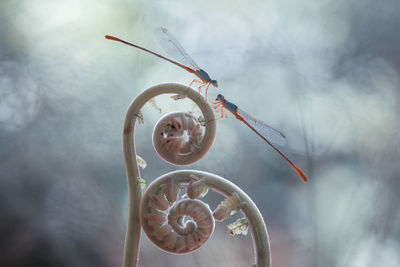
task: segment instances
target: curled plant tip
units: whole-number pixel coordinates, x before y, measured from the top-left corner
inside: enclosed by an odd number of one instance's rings
[[[218,221],[222,221],[228,218],[235,212],[238,210],[241,204],[239,197],[239,196],[235,191],[232,195],[220,203],[213,213],[214,218]]]
[[[169,173],[157,178],[149,185],[140,202],[139,215],[141,225],[144,232],[153,244],[165,251],[176,254],[189,253],[201,247],[209,238],[214,231],[215,219],[220,220],[229,217],[234,210],[240,210],[245,218],[236,221],[229,226],[231,234],[245,234],[247,230],[251,231],[254,242],[255,263],[261,267],[270,267],[270,248],[267,231],[261,214],[253,202],[242,190],[226,179],[210,173],[192,170],[182,170]],[[175,191],[174,187],[177,185],[194,187],[194,184],[200,181],[206,183],[210,190],[220,193],[226,197],[213,213],[207,204],[198,199],[183,199],[170,203],[167,198],[175,199],[174,196],[167,197],[166,195]]]
[[[214,229],[214,218],[209,206],[197,199],[186,199],[170,203],[167,198],[166,193],[161,186],[173,178],[177,184],[190,184],[190,174],[194,174],[198,177],[206,177],[207,185],[213,190],[227,197],[236,193],[244,204],[236,205],[242,207],[242,212],[249,220],[249,225],[252,233],[256,262],[259,267],[270,267],[270,248],[267,230],[261,214],[249,197],[239,188],[228,180],[214,174],[192,170],[175,171],[164,175],[154,180],[143,194],[139,184],[140,178],[139,169],[136,163],[135,134],[135,126],[143,121],[143,117],[140,111],[149,99],[162,94],[174,94],[187,97],[196,103],[205,120],[199,120],[187,113],[183,113],[186,118],[181,122],[184,127],[186,119],[188,128],[199,125],[195,132],[201,130],[204,134],[199,135],[198,142],[189,143],[189,130],[183,130],[184,135],[180,137],[186,142],[177,154],[169,155],[168,151],[158,150],[161,145],[155,141],[174,136],[163,133],[164,124],[157,124],[153,133],[153,143],[159,155],[168,162],[178,165],[188,165],[200,160],[210,148],[215,137],[216,125],[215,116],[206,99],[197,92],[182,84],[168,83],[150,87],[137,96],[129,107],[124,122],[123,149],[126,166],[129,192],[129,218],[125,243],[123,265],[133,267],[138,265],[141,229],[145,232],[147,236],[155,245],[168,252],[175,253],[188,253],[200,247],[200,243],[205,243]],[[185,236],[175,231],[169,221],[174,221],[169,217],[171,209],[177,212],[186,211],[181,215],[175,215],[177,229],[182,229]],[[196,124],[192,125],[187,116],[191,116]],[[116,37],[109,36],[105,38],[112,40],[120,40]],[[168,198],[172,200],[174,198],[171,194]],[[231,211],[235,209],[223,207]],[[174,123],[179,123],[179,120],[174,120]]]
[[[138,122],[139,125],[143,125],[144,123],[144,119],[143,115],[141,111],[139,111],[138,114],[136,114]]]
[[[159,120],[156,125],[153,132],[153,145],[159,155],[168,162],[181,165],[181,161],[186,163],[185,158],[191,158],[190,161],[195,161],[201,156],[198,152],[201,148],[202,141],[204,136],[204,132],[203,128],[194,116],[190,114],[181,112],[174,112],[166,115]]]
[[[245,235],[247,235],[249,227],[249,225],[248,221],[246,217],[243,217],[228,225],[227,226],[228,230],[229,228],[229,232],[232,236],[240,234]]]
[[[174,179],[172,179],[166,184],[162,185],[162,188],[167,200],[171,203],[175,202],[177,200],[178,196],[179,193],[182,188],[183,187],[179,184],[174,183]]]
[[[141,220],[143,229],[152,242],[160,248],[168,252],[177,254],[188,253],[198,249],[209,239],[213,232],[215,223],[210,209],[208,205],[198,200],[192,200],[188,199],[175,202],[170,208],[164,211],[160,211],[154,208],[154,195],[146,193],[141,203]]]
[[[136,155],[136,159],[137,163],[139,166],[140,167],[143,169],[145,169],[147,167],[147,163],[146,162],[143,158],[138,155]]]
[[[186,195],[191,199],[201,198],[205,196],[208,192],[209,189],[205,181],[205,178],[203,178],[199,179],[199,178],[192,174],[191,176],[190,174],[191,180],[188,185],[186,192]]]
[[[162,110],[157,104],[155,98],[150,99],[148,102],[147,102],[150,107],[156,110],[160,113],[162,112]]]

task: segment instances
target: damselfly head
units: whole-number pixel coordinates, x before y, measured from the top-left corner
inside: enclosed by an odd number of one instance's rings
[[[216,100],[217,101],[223,101],[224,100],[224,96],[220,94],[218,94]]]
[[[218,82],[215,80],[211,80],[211,84],[215,87],[218,88]]]

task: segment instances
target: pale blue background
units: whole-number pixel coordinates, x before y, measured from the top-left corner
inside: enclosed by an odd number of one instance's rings
[[[396,0],[232,1],[170,1],[46,0],[16,1],[2,0],[0,7],[0,266],[121,266],[127,211],[127,191],[121,145],[123,119],[128,105],[139,92],[152,85],[170,81],[188,84],[194,77],[173,65],[134,49],[104,39],[104,34],[112,34],[163,53],[153,36],[154,27],[165,26],[171,31],[200,66],[219,82],[219,90],[209,89],[210,99],[221,93],[244,110],[285,133],[289,145],[283,150],[309,177],[310,181],[304,184],[292,169],[260,139],[232,116],[218,123],[215,144],[203,160],[189,167],[218,174],[231,180],[248,193],[260,208],[270,233],[274,266],[381,266],[400,266],[400,216],[398,210],[400,184],[399,151],[400,2]],[[249,266],[252,262],[251,238],[247,237],[230,237],[224,223],[219,223],[211,240],[196,253],[178,257],[159,251],[143,235],[140,266]],[[160,175],[179,168],[169,165],[158,158],[151,145],[152,126],[160,116],[155,109],[147,108],[143,111],[145,119],[136,136],[138,153],[149,163],[142,175],[149,182]],[[156,100],[163,112],[189,109],[190,104],[174,102],[165,97]],[[210,205],[214,208],[221,198],[211,194]]]

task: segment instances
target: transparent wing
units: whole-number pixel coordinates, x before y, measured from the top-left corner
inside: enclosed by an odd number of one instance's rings
[[[193,59],[191,58],[179,43],[169,32],[166,28],[164,28],[160,27],[156,29],[155,34],[156,37],[162,47],[170,56],[174,58],[179,62],[186,66],[193,68],[195,70],[200,70],[200,69]]]
[[[269,126],[263,122],[256,119],[247,113],[243,111],[238,108],[237,110],[237,114],[239,115],[250,125],[260,134],[270,142],[280,146],[284,146],[286,143],[286,138],[284,134],[273,128]]]

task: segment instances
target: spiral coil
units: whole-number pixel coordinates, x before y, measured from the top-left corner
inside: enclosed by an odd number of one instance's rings
[[[141,223],[144,231],[150,240],[161,249],[170,253],[181,254],[192,252],[201,247],[210,237],[214,229],[214,219],[211,210],[207,204],[197,199],[186,199],[178,200],[177,193],[180,192],[174,189],[179,188],[183,185],[173,183],[175,181],[170,178],[164,178],[161,183],[152,183],[146,191],[142,198],[140,206],[140,213]]]
[[[253,234],[254,243],[255,259],[257,266],[262,267],[270,266],[270,251],[268,235],[262,216],[253,202],[240,188],[223,178],[210,173],[192,170],[177,171],[166,174],[154,180],[149,186],[142,197],[141,187],[143,183],[139,173],[134,141],[134,127],[138,118],[143,119],[141,112],[142,107],[155,96],[163,94],[175,94],[172,98],[176,100],[187,97],[197,104],[203,115],[203,119],[201,123],[190,113],[176,112],[167,114],[158,121],[153,132],[153,144],[156,151],[165,161],[177,165],[184,165],[191,164],[201,159],[211,147],[214,139],[216,126],[214,114],[207,102],[199,93],[182,84],[168,83],[154,86],[138,95],[128,109],[124,126],[123,144],[127,173],[130,202],[129,219],[124,251],[124,267],[137,266],[140,241],[140,231],[142,227],[147,236],[156,246],[165,251],[177,254],[189,253],[198,249],[207,242],[214,230],[215,220],[223,220],[229,217],[233,210],[240,209],[248,220],[248,224]],[[198,199],[207,194],[209,188],[223,195],[227,198],[212,212],[209,205]],[[185,197],[178,195],[185,185],[187,185]]]
[[[193,115],[185,112],[173,112],[167,114],[161,118],[156,124],[153,131],[153,146],[161,158],[170,163],[177,165],[185,165],[200,160],[205,153],[198,153],[201,152],[202,141],[204,137],[204,132],[203,127]]]

